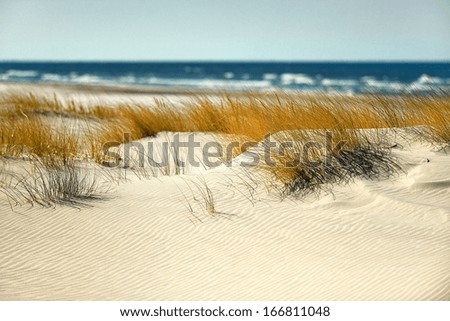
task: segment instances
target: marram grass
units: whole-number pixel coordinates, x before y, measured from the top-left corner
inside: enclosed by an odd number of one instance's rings
[[[327,184],[347,182],[355,177],[377,178],[391,175],[399,168],[390,156],[388,151],[380,147],[381,134],[377,134],[387,128],[410,128],[431,144],[448,145],[450,141],[450,94],[443,92],[425,96],[407,95],[397,96],[367,95],[349,96],[318,94],[312,95],[281,91],[275,92],[219,93],[191,96],[176,104],[156,99],[148,105],[126,103],[110,106],[102,104],[88,105],[72,100],[64,100],[55,96],[47,97],[30,94],[24,95],[10,93],[0,98],[0,157],[38,157],[45,160],[53,160],[43,164],[48,168],[55,167],[54,160],[70,163],[72,159],[93,159],[100,164],[104,162],[105,148],[125,143],[124,138],[135,140],[162,132],[210,132],[227,135],[241,142],[251,142],[244,147],[233,150],[234,157],[270,135],[288,133],[285,138],[296,142],[284,155],[273,155],[277,165],[269,169],[270,176],[283,183],[283,194],[301,194]],[[346,141],[346,146],[339,155],[332,155],[333,163],[325,163],[322,155],[316,155],[315,161],[309,163],[295,158],[295,148],[315,138],[311,133],[317,131],[330,131],[336,141]],[[284,161],[289,158],[298,163],[295,167],[286,167]],[[368,136],[363,129],[370,129],[375,135]],[[83,123],[82,128],[72,125]]]

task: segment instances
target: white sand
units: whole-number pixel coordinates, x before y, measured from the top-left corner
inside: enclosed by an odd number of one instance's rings
[[[337,186],[318,198],[311,196],[301,200],[279,200],[262,186],[256,187],[254,198],[238,177],[242,172],[240,168],[195,169],[184,175],[139,180],[128,172],[129,182],[122,182],[111,191],[112,199],[91,203],[92,207],[79,209],[63,206],[48,210],[38,206],[16,206],[13,212],[5,197],[0,194],[0,300],[282,300],[450,300],[450,155],[433,150],[432,146],[416,144],[394,151],[401,158],[407,172],[388,180],[376,181],[358,180],[346,186]],[[204,182],[213,190],[217,215],[211,218],[202,207],[204,202],[195,184]],[[190,212],[188,203],[192,206],[201,223]],[[205,135],[197,134],[197,140],[205,140]]]

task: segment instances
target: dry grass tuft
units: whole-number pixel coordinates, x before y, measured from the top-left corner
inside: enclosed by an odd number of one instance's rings
[[[56,164],[54,161],[51,167],[48,166],[49,160],[44,158],[34,157],[28,163],[29,167],[24,169],[22,173],[3,171],[0,187],[0,191],[7,196],[11,206],[28,204],[33,205],[37,204],[46,207],[52,207],[58,204],[73,206],[78,207],[88,205],[88,201],[104,199],[103,195],[106,191],[100,183],[97,176],[90,169],[80,166],[73,161]]]
[[[48,159],[61,159],[65,162],[81,153],[81,144],[77,132],[64,125],[53,128],[49,124],[38,117],[35,116],[31,117],[11,117],[3,120],[0,130],[0,156],[20,157],[34,155]]]
[[[334,184],[345,184],[351,182],[356,178],[373,179],[387,178],[402,170],[399,164],[391,155],[388,150],[372,147],[374,146],[361,146],[356,148],[341,150],[338,154],[312,161],[307,160],[291,159],[290,162],[298,164],[293,167],[289,167],[283,166],[270,169],[275,178],[283,184],[279,191],[282,198],[289,196],[302,197],[311,193],[318,193],[324,189],[327,189]]]

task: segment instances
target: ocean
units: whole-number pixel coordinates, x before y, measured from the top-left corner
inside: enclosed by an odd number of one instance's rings
[[[380,93],[385,94],[414,93],[423,94],[439,90],[450,91],[450,63],[386,63],[340,62],[336,63],[314,62],[0,62],[0,82],[32,83],[83,84],[101,85],[165,87],[192,89],[204,88],[222,90],[261,90],[272,89],[299,90],[307,92],[334,92],[346,94],[359,93]]]

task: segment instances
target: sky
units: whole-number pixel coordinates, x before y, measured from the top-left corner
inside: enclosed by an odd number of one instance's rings
[[[450,61],[450,0],[119,0],[0,0],[0,60],[91,61],[103,60],[114,61],[172,61],[176,60],[191,61],[330,61],[431,60]]]

